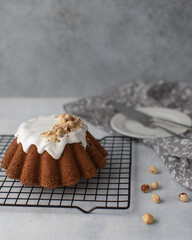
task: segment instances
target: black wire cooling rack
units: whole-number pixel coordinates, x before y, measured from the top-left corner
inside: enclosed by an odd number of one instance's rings
[[[5,170],[0,167],[0,206],[14,206],[37,207],[47,207],[70,208],[77,208],[85,213],[89,213],[96,209],[125,209],[129,208],[130,202],[130,191],[131,169],[131,157],[132,143],[130,138],[122,136],[108,136],[98,141],[105,147],[108,152],[106,167],[98,172],[97,176],[90,179],[80,181],[78,184],[68,187],[62,187],[54,189],[48,189],[40,187],[30,187],[24,186],[18,181],[7,178]],[[0,135],[0,162],[1,162],[5,152],[15,136],[9,135]]]

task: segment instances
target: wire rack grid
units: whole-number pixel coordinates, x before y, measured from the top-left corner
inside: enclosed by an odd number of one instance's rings
[[[107,163],[106,167],[98,172],[96,176],[90,179],[82,180],[77,184],[73,186],[62,187],[54,189],[48,189],[37,186],[30,187],[24,186],[17,180],[7,178],[5,170],[0,167],[0,206],[14,206],[37,207],[49,207],[72,208],[77,208],[85,213],[89,213],[96,209],[125,209],[129,208],[130,202],[131,159],[132,142],[130,138],[122,136],[107,136],[100,140],[100,142],[108,152],[108,155],[106,159]],[[0,135],[0,163],[7,149],[14,138],[14,135]]]

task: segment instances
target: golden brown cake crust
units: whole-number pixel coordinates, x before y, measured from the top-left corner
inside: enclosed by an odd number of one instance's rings
[[[47,188],[54,188],[62,186],[73,185],[77,183],[81,179],[89,178],[93,177],[97,174],[97,170],[102,169],[106,164],[105,156],[107,156],[107,152],[95,138],[87,131],[87,146],[85,150],[80,143],[67,144],[61,157],[59,160],[56,160],[50,155],[46,151],[42,154],[38,154],[36,145],[31,146],[28,153],[24,153],[21,143],[17,144],[17,139],[15,138],[6,152],[4,157],[0,165],[7,170],[6,173],[9,178],[20,180],[21,183],[28,186],[41,186]]]

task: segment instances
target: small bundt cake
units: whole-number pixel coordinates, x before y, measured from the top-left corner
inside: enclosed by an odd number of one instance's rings
[[[106,164],[105,156],[107,156],[107,152],[93,136],[89,132],[86,124],[84,124],[80,118],[71,114],[64,113],[59,116],[55,116],[41,117],[27,121],[21,124],[16,133],[13,141],[6,152],[1,164],[6,170],[7,177],[18,180],[23,184],[27,186],[41,186],[47,188],[56,188],[62,186],[77,184],[81,179],[85,179],[93,177],[97,174],[97,170],[102,169]]]

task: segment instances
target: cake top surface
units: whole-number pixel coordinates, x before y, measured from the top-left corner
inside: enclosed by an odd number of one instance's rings
[[[59,159],[64,151],[66,144],[78,143],[82,144],[85,149],[87,144],[86,139],[86,132],[88,129],[86,124],[84,124],[80,118],[71,114],[64,113],[58,116],[53,115],[49,116],[43,116],[36,118],[32,119],[22,123],[15,134],[15,137],[17,137],[17,144],[21,143],[23,147],[24,152],[28,152],[31,145],[36,145],[38,153],[41,154],[46,151],[55,159]]]

